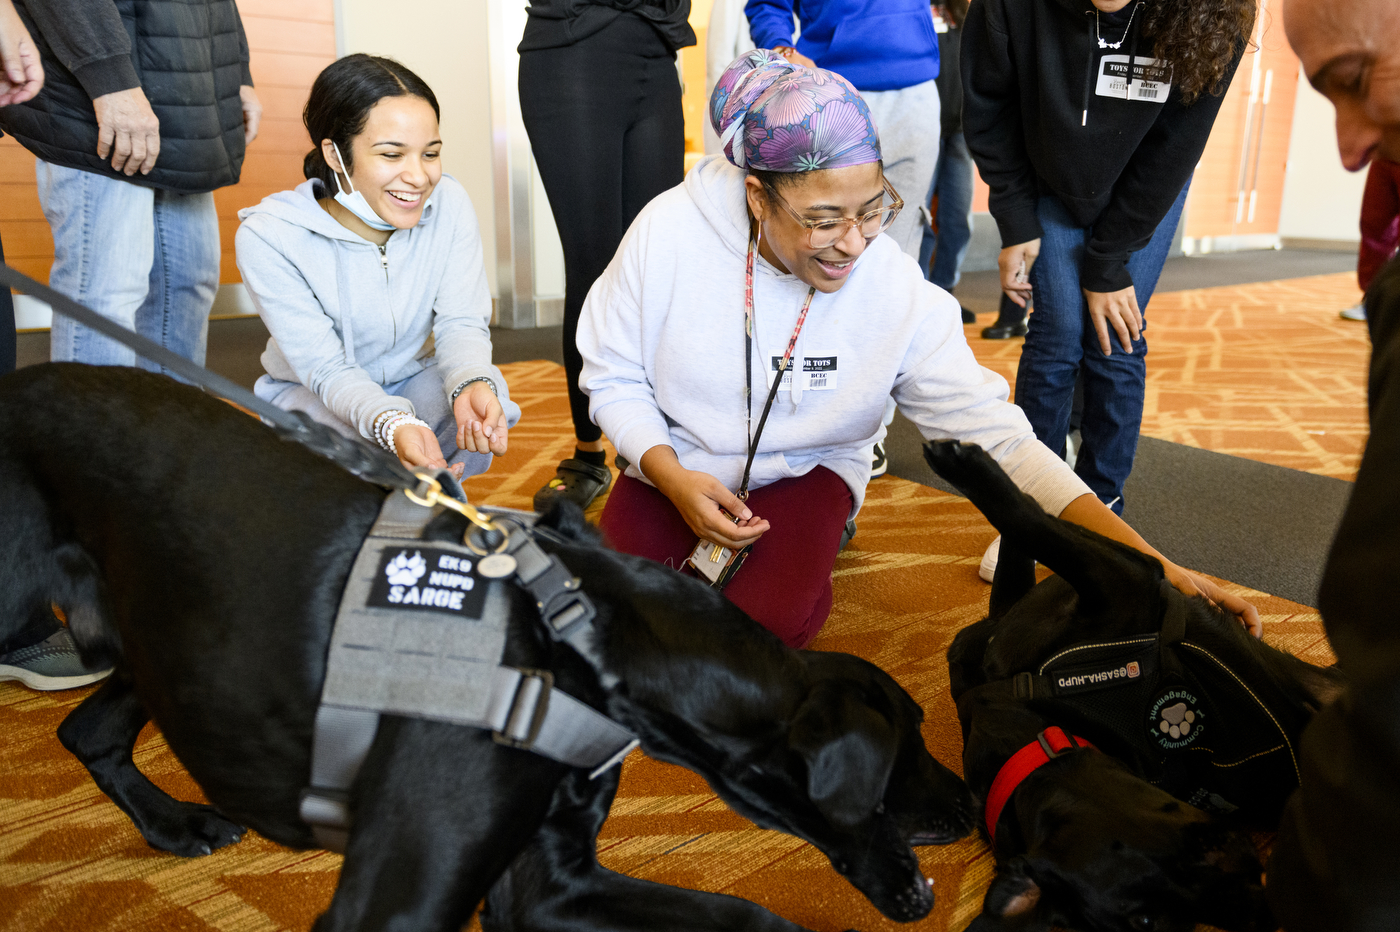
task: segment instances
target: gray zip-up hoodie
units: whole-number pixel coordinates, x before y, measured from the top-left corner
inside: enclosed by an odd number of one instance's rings
[[[519,420],[520,408],[510,401],[505,379],[492,362],[489,323],[492,310],[475,212],[463,187],[449,175],[444,175],[432,193],[417,227],[394,232],[382,249],[337,223],[315,200],[324,192],[319,182],[307,181],[293,190],[277,193],[238,213],[242,222],[235,239],[238,269],[271,338],[260,360],[271,378],[301,383],[314,391],[330,411],[370,439],[374,417],[388,409],[414,411],[409,399],[388,395],[383,387],[410,378],[436,360],[447,396],[462,381],[484,375],[495,382],[510,427]]]

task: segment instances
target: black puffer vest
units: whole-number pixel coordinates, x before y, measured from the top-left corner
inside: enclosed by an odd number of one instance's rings
[[[47,79],[43,91],[29,102],[0,109],[0,126],[36,156],[52,163],[115,177],[132,183],[184,193],[199,193],[238,183],[245,152],[244,131],[239,86],[249,82],[247,44],[234,0],[114,0],[131,41],[133,63],[142,87],[160,123],[161,148],[155,168],[147,175],[124,176],[97,155],[98,127],[92,102],[74,75],[60,63],[26,11],[20,11],[41,55]]]

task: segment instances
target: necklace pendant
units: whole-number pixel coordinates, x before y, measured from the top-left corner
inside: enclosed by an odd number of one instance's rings
[[[1106,49],[1110,47],[1108,42],[1102,38],[1098,38],[1097,42],[1100,49]]]

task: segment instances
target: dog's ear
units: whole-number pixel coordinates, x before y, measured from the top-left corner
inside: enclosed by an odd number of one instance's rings
[[[788,745],[803,757],[807,766],[809,796],[823,815],[837,826],[850,827],[863,823],[881,802],[897,754],[898,742],[893,726],[887,718],[862,700],[850,684],[838,680],[816,684],[799,708],[789,730]]]
[[[1051,927],[1042,905],[1040,887],[1028,873],[1024,858],[1014,858],[998,867],[997,873],[984,899],[982,914],[967,927],[967,932],[1040,932]]]

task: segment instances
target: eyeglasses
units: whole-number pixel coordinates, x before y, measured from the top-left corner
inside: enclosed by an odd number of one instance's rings
[[[887,179],[882,177],[883,192],[889,196],[891,203],[856,218],[811,219],[802,216],[771,186],[765,185],[765,190],[775,198],[807,231],[807,246],[812,249],[824,249],[836,244],[845,236],[849,228],[856,227],[864,238],[871,239],[890,227],[900,212],[904,203]]]

